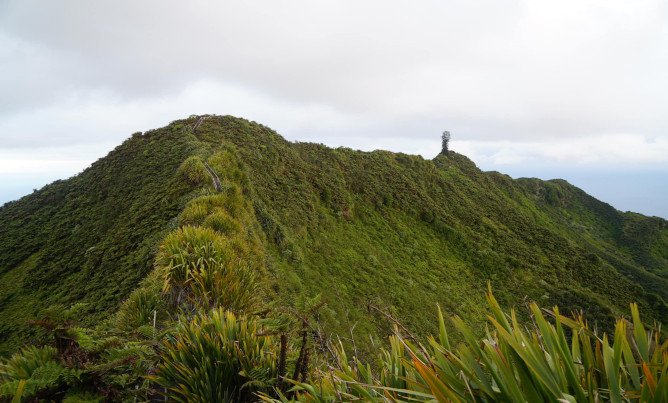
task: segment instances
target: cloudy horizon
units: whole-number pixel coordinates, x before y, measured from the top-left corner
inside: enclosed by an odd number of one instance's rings
[[[308,141],[365,150],[385,149],[433,157],[440,151],[440,131],[451,130],[453,149],[470,157],[483,169],[503,172],[515,177],[563,178],[618,209],[668,218],[668,76],[668,5],[661,1],[422,1],[309,2],[291,1],[216,3],[202,1],[94,2],[78,1],[50,2],[5,0],[0,2],[0,62],[2,66],[0,101],[0,204],[19,197],[54,180],[72,176],[108,152],[134,132],[152,129],[192,114],[229,114],[260,122],[292,141]]]

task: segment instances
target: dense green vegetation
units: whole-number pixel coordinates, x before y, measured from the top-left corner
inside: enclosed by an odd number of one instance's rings
[[[0,210],[0,353],[10,353],[26,336],[26,322],[53,304],[87,303],[86,323],[93,323],[117,309],[119,301],[126,297],[151,270],[156,247],[185,203],[192,188],[190,184],[177,178],[175,172],[179,166],[194,150],[191,139],[180,131],[167,129],[135,135],[82,173],[70,179],[56,182],[17,201],[5,204]]]
[[[616,321],[635,302],[647,321],[668,324],[668,224],[665,220],[617,211],[563,181],[515,180],[501,174],[481,172],[469,159],[453,152],[430,159],[384,151],[364,152],[287,141],[262,125],[231,117],[208,116],[194,129],[195,117],[132,138],[78,176],[52,184],[0,209],[0,350],[5,356],[22,348],[0,367],[1,395],[46,398],[148,399],[166,391],[175,400],[192,401],[267,399],[346,400],[351,396],[393,400],[402,392],[418,398],[478,399],[487,400],[540,397],[547,399],[602,396],[613,400],[613,385],[629,400],[666,390],[660,331],[649,337],[642,330],[625,340]],[[486,285],[490,282],[501,307],[523,306],[534,300],[545,306],[558,305],[563,313],[582,312],[594,327],[615,335],[614,348],[612,342],[581,322],[555,313],[556,322],[543,324],[537,307],[516,310],[506,323],[495,298],[488,295],[495,320],[486,328]],[[573,368],[566,355],[581,363],[587,347],[563,344],[566,338],[583,343],[594,343],[596,368],[614,378],[592,377],[589,366]],[[472,348],[482,340],[528,368],[526,373],[506,374],[488,349]],[[442,388],[432,378],[442,381],[461,364],[475,372]],[[541,337],[519,351],[522,338],[533,339],[518,323],[533,323]],[[414,346],[434,332],[442,336],[432,352]],[[446,323],[435,320],[437,303],[446,315],[466,318]],[[393,336],[383,359],[376,356],[379,342]],[[367,361],[384,368],[378,376],[359,363]],[[355,362],[350,367],[343,351],[354,351]],[[650,375],[632,371],[646,361]],[[337,375],[327,378],[326,365],[333,365]],[[491,360],[478,369],[469,366],[484,359]],[[573,336],[564,336],[561,324],[573,330]],[[385,373],[389,365],[403,375]],[[544,368],[557,357],[562,364]],[[497,390],[504,381],[514,389]],[[355,392],[352,381],[366,385]],[[641,326],[634,310],[634,330]]]
[[[569,402],[620,401],[662,401],[668,398],[668,365],[665,361],[667,342],[662,343],[656,331],[646,332],[635,305],[631,305],[633,323],[621,319],[616,323],[614,342],[605,334],[601,337],[591,330],[582,317],[572,319],[562,316],[556,307],[550,314],[555,323],[550,323],[535,303],[530,306],[533,323],[528,330],[518,322],[514,310],[506,316],[490,291],[487,297],[491,310],[488,320],[492,330],[482,340],[475,337],[470,327],[459,316],[451,319],[465,340],[456,347],[451,344],[443,316],[439,313],[439,336],[428,338],[428,348],[395,336],[390,338],[390,349],[382,351],[379,359],[380,365],[375,371],[355,358],[348,360],[343,349],[338,350],[336,366],[318,375],[319,382],[293,382],[296,386],[291,391],[298,401],[314,402],[353,401],[431,401],[448,402],[471,401],[564,401]],[[279,393],[279,399],[260,392],[265,402],[289,402],[285,394]]]
[[[162,320],[146,330],[115,335],[114,327],[93,330],[74,327],[71,323],[72,310],[66,310],[64,315],[41,322],[53,332],[55,347],[28,347],[0,364],[0,397],[14,401],[48,399],[68,402],[131,401],[154,401],[162,396],[181,402],[295,401],[314,402],[361,401],[376,402],[418,401],[433,402],[485,401],[660,402],[668,399],[668,344],[657,327],[646,331],[635,304],[631,304],[632,321],[621,319],[615,323],[614,339],[591,328],[583,317],[568,318],[555,309],[543,312],[535,303],[530,303],[531,321],[527,327],[519,322],[515,311],[505,314],[489,289],[487,299],[490,309],[486,336],[478,338],[462,318],[455,316],[450,320],[462,338],[462,343],[453,343],[440,309],[438,313],[438,338],[428,337],[426,346],[401,335],[398,327],[389,339],[389,349],[382,348],[375,364],[364,363],[357,355],[349,359],[342,345],[336,348],[330,340],[319,340],[307,320],[322,304],[315,304],[301,315],[301,344],[288,342],[289,319],[245,313],[235,314],[221,305],[209,311],[200,310],[188,319],[189,303],[174,307],[180,314],[176,321]]]

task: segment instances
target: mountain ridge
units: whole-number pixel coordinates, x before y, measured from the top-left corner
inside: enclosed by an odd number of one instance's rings
[[[483,324],[484,289],[490,280],[502,305],[517,305],[528,299],[558,305],[565,310],[583,309],[604,327],[636,300],[647,318],[668,322],[668,225],[664,219],[620,212],[562,180],[513,179],[500,173],[482,172],[466,157],[453,152],[426,161],[422,157],[384,151],[364,152],[309,143],[289,142],[264,125],[232,117],[215,115],[178,120],[163,128],[136,134],[76,177],[53,183],[28,196],[0,207],[0,300],[0,351],[5,353],[38,335],[24,324],[51,305],[87,302],[88,324],[109,315],[151,271],[159,243],[168,232],[184,224],[183,213],[195,197],[217,192],[210,178],[197,171],[197,161],[207,164],[214,158],[240,162],[219,176],[245,183],[241,197],[253,206],[254,220],[259,224],[271,294],[285,305],[318,293],[326,295],[329,305],[320,318],[327,330],[342,337],[355,322],[362,336],[382,337],[391,331],[384,314],[394,316],[421,335],[435,330],[425,314],[438,302],[447,313],[456,313]]]

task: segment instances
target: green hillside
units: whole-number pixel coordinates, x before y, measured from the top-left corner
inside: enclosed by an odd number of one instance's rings
[[[353,324],[362,339],[391,333],[390,315],[419,335],[435,331],[432,317],[437,302],[448,313],[456,313],[483,324],[484,289],[490,280],[502,305],[509,306],[536,300],[547,306],[557,304],[565,311],[582,309],[602,326],[607,326],[635,300],[646,317],[668,323],[668,229],[666,220],[619,212],[563,181],[517,180],[495,172],[481,172],[468,158],[453,152],[428,161],[418,156],[382,151],[362,152],[344,148],[333,149],[317,144],[289,142],[267,127],[238,118],[210,116],[193,132],[194,118],[176,121],[164,128],[135,135],[78,176],[50,185],[0,209],[0,340],[4,353],[14,350],[27,333],[26,322],[53,304],[87,303],[85,323],[94,323],[114,310],[151,270],[158,245],[166,233],[177,226],[176,218],[189,199],[204,193],[216,193],[209,176],[190,180],[178,167],[192,155],[204,161],[222,152],[240,162],[237,174],[247,182],[243,196],[253,207],[253,219],[261,228],[261,240],[271,298],[289,306],[304,297],[321,293],[328,304],[320,319],[329,332],[348,337]]]
[[[0,208],[0,352],[5,353],[15,350],[19,343],[26,341],[27,322],[38,317],[45,309],[54,304],[72,305],[77,302],[86,302],[88,322],[93,323],[117,309],[119,303],[151,270],[157,245],[173,225],[173,219],[185,205],[190,186],[175,179],[175,172],[182,161],[195,151],[191,138],[168,130],[135,135],[80,174],[67,180],[57,181],[17,201],[8,203]]]
[[[75,401],[177,399],[185,401],[288,401],[394,400],[401,398],[453,400],[566,399],[601,396],[660,401],[668,388],[661,357],[668,348],[659,332],[645,334],[637,309],[647,322],[668,323],[668,224],[664,219],[620,212],[562,180],[514,179],[496,172],[482,172],[465,156],[452,152],[429,159],[384,151],[365,152],[287,141],[266,126],[233,117],[195,116],[131,138],[78,176],[55,183],[0,208],[0,354],[10,358],[0,362],[0,400],[12,397]],[[556,328],[546,322],[535,302],[575,315],[572,321],[555,310]],[[440,334],[432,353],[413,344],[431,334]],[[615,334],[613,349],[597,330]],[[574,345],[568,347],[562,325],[570,329]],[[633,323],[615,320],[628,314],[633,306]],[[363,361],[380,364],[374,376]],[[504,316],[496,301],[505,309],[517,308],[511,316]],[[509,372],[504,368],[526,368],[526,372]],[[502,352],[477,347],[486,343]],[[636,368],[650,363],[641,376]],[[378,356],[379,345],[390,349]],[[355,353],[351,362],[344,351]],[[489,283],[496,297],[486,292]]]

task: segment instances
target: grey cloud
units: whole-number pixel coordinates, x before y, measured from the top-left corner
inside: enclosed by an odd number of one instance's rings
[[[60,177],[71,176],[137,130],[148,130],[193,113],[232,114],[265,123],[291,140],[310,141],[369,150],[380,148],[432,156],[439,151],[439,133],[446,128],[453,133],[452,148],[466,153],[485,169],[497,169],[518,176],[564,176],[618,206],[666,216],[668,153],[668,30],[668,3],[661,0],[614,1],[572,0],[305,1],[287,0],[229,2],[158,0],[74,1],[0,0],[0,203]],[[609,171],[613,166],[626,175],[620,182],[618,172],[586,176],[586,170]],[[623,194],[637,194],[642,200],[628,200]]]
[[[112,110],[119,104],[155,105],[178,98],[189,85],[202,80],[241,88],[284,106],[285,114],[300,114],[314,104],[335,110],[337,119],[349,121],[345,131],[336,133],[325,127],[310,127],[312,136],[428,137],[445,126],[464,139],[544,140],[630,131],[651,136],[667,135],[668,80],[663,76],[668,68],[668,33],[665,29],[666,4],[651,1],[598,3],[585,1],[543,2],[498,1],[348,2],[273,1],[269,2],[83,1],[44,2],[27,0],[4,2],[0,14],[0,61],[3,67],[0,115],[9,122],[26,115],[14,137],[14,144],[41,137],[43,121],[30,130],[22,123],[32,116],[49,116],[48,109],[60,108],[85,109],[89,104],[104,103]],[[50,131],[52,142],[90,141],[96,137],[93,119],[88,127],[68,126],[68,133]],[[289,127],[293,117],[278,118],[275,125]],[[227,114],[211,102],[208,112]]]

